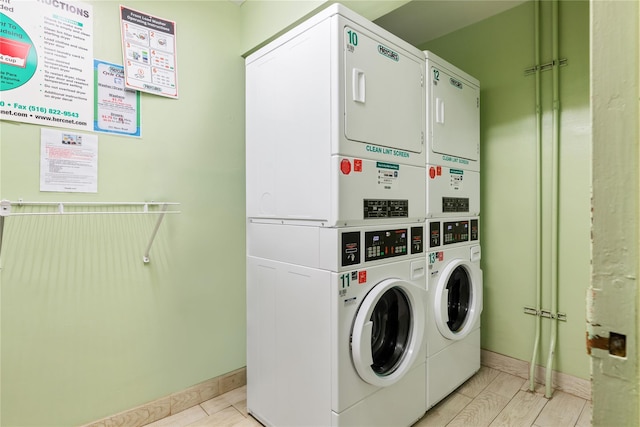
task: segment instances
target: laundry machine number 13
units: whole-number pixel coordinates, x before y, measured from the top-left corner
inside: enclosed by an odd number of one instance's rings
[[[437,261],[443,261],[444,259],[444,252],[440,251],[441,252],[433,252],[428,254],[429,262],[429,264],[433,264]]]

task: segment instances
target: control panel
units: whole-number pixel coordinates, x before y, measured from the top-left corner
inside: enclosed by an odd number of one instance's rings
[[[442,197],[442,213],[469,213],[469,198],[451,197]]]
[[[465,242],[469,241],[469,220],[460,221],[443,222],[443,245]]]
[[[364,199],[364,219],[398,218],[407,218],[409,211],[409,200],[404,200]]]
[[[365,262],[370,261],[384,259],[408,254],[410,238],[409,237],[407,228],[365,232]]]
[[[394,257],[412,254],[420,254],[424,252],[424,226],[416,226],[408,228],[406,227],[390,229],[370,231],[357,231],[343,232],[341,235],[341,266],[350,266],[362,263],[362,254],[364,254],[364,262],[381,260]],[[364,241],[361,240],[364,233]]]
[[[442,245],[449,245],[459,243],[463,243],[479,241],[479,218],[469,218],[467,219],[460,219],[452,221],[428,221],[429,245],[430,248],[436,248]]]

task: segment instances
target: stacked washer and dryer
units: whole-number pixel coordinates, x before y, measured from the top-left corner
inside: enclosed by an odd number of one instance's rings
[[[266,425],[409,426],[479,369],[482,298],[479,235],[479,86],[476,80],[429,52],[424,53],[336,3],[246,57],[247,343],[247,411]]]
[[[428,309],[426,329],[427,353],[427,409],[431,408],[480,369],[480,317],[483,305],[480,237],[480,153],[479,110],[480,96],[479,81],[431,52],[426,51],[427,75],[427,147],[426,152],[427,192],[426,207],[428,242]]]
[[[246,57],[247,334],[247,411],[266,425],[381,426],[409,426],[424,415],[426,398],[426,341],[430,312],[427,306],[427,269],[425,221],[426,191],[424,53],[340,5],[333,5]]]

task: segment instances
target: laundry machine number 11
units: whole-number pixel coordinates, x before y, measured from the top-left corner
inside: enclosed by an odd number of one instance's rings
[[[349,287],[350,285],[350,279],[351,273],[343,273],[345,274],[341,274],[340,277],[341,286],[343,289]]]
[[[341,274],[340,277],[340,284],[342,289],[348,288],[352,283],[362,284],[367,282],[367,270],[360,270]]]

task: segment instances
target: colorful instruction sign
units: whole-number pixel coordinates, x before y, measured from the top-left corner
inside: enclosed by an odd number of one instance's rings
[[[95,104],[94,131],[138,137],[141,135],[140,124],[140,92],[125,87],[124,80],[124,66],[94,59],[95,80]]]
[[[120,6],[121,25],[123,49],[123,59],[125,71],[125,83],[127,87],[141,91],[167,97],[178,98],[177,58],[176,53],[176,25],[174,21],[170,21],[122,6]]]
[[[93,14],[91,5],[73,1],[31,0],[0,0],[0,119],[49,126],[88,130],[92,129],[93,103]]]

